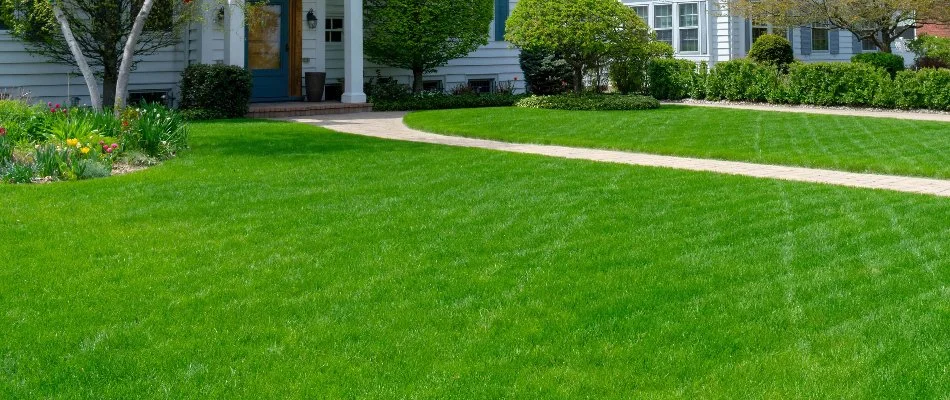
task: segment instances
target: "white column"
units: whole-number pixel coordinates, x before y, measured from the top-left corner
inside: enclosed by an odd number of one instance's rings
[[[231,65],[245,67],[245,20],[242,0],[228,0],[228,7],[225,28],[225,63]]]
[[[326,52],[325,29],[327,16],[326,7],[326,0],[317,0],[316,3],[315,13],[318,21],[318,25],[316,30],[317,34],[316,49],[313,63],[317,72],[326,72]]]
[[[367,95],[363,92],[364,80],[363,24],[363,0],[345,0],[344,15],[344,29],[345,85],[342,99],[343,103],[363,103],[367,102]]]

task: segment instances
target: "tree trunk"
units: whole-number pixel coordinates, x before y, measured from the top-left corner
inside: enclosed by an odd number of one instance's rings
[[[154,3],[154,0],[144,0],[142,7],[137,15],[127,39],[124,48],[115,88],[115,103],[114,112],[116,117],[120,117],[125,108],[128,92],[128,84],[134,55],[134,51],[145,25],[146,21]]]
[[[882,32],[881,37],[881,42],[879,46],[879,50],[883,53],[892,53],[892,48],[893,38],[891,37],[889,32]]]
[[[583,77],[583,66],[573,66],[573,73],[574,77],[573,78],[574,92],[579,95],[582,94],[584,88]]]
[[[423,91],[424,87],[424,70],[421,68],[413,68],[413,88],[412,86],[413,93],[419,93]]]
[[[118,74],[116,71],[111,68],[105,68],[103,72],[103,88],[102,99],[101,101],[104,108],[113,107],[116,101],[115,96],[117,86]]]
[[[79,46],[72,32],[70,25],[61,8],[57,2],[53,1],[52,8],[55,16],[60,25],[68,46],[84,78],[88,90],[90,94],[91,104],[94,110],[101,112],[103,108],[103,103],[100,97],[99,87],[85,56]]]

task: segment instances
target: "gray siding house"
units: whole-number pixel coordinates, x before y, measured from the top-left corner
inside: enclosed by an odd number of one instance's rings
[[[256,85],[255,101],[276,101],[297,99],[302,95],[303,75],[309,72],[327,72],[328,93],[335,94],[345,103],[364,103],[363,83],[380,73],[406,83],[412,78],[409,71],[371,64],[364,58],[362,40],[362,0],[270,0],[269,7],[279,22],[264,32],[250,32],[245,29],[239,7],[233,5],[229,14],[210,10],[203,24],[195,24],[183,36],[181,43],[144,59],[131,77],[130,91],[134,93],[161,93],[177,99],[181,71],[189,64],[228,64],[248,67],[263,84]],[[658,38],[671,44],[678,58],[711,64],[744,57],[755,38],[764,33],[777,33],[788,37],[793,42],[796,58],[806,61],[847,61],[856,53],[874,50],[848,32],[815,26],[783,29],[760,24],[730,14],[721,0],[619,0],[636,11],[656,33]],[[66,103],[88,101],[88,93],[75,68],[49,63],[28,53],[25,47],[0,26],[0,94],[25,95],[36,100]],[[449,90],[461,84],[487,88],[500,83],[512,83],[518,91],[524,89],[517,50],[503,40],[505,21],[518,0],[496,0],[496,18],[490,27],[490,43],[465,57],[453,61],[426,77],[426,88]],[[288,49],[288,56],[274,49]]]

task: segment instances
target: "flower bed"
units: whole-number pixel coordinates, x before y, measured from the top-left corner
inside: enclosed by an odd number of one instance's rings
[[[158,105],[145,105],[129,108],[117,118],[111,112],[103,113],[80,107],[67,108],[57,104],[31,105],[18,101],[0,101],[0,183],[33,183],[92,179],[110,176],[115,172],[126,172],[142,168],[176,156],[179,152],[187,147],[187,130],[184,120],[175,112]]]

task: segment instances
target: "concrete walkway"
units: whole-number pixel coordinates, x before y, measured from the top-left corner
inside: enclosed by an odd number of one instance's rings
[[[799,113],[827,115],[886,118],[923,121],[950,122],[950,114],[944,113],[917,112],[913,111],[860,109],[844,108],[830,108],[803,106],[781,105],[756,104],[725,102],[703,102],[686,101],[682,102],[671,102],[666,104],[682,105],[700,107],[722,108],[746,110]]]
[[[311,124],[340,132],[387,139],[463,147],[468,147],[563,158],[707,172],[805,182],[934,195],[944,197],[950,197],[950,180],[943,180],[883,175],[854,173],[826,170],[680,157],[549,145],[520,144],[433,134],[410,129],[402,123],[405,113],[361,113],[297,118],[289,118],[285,120]]]

